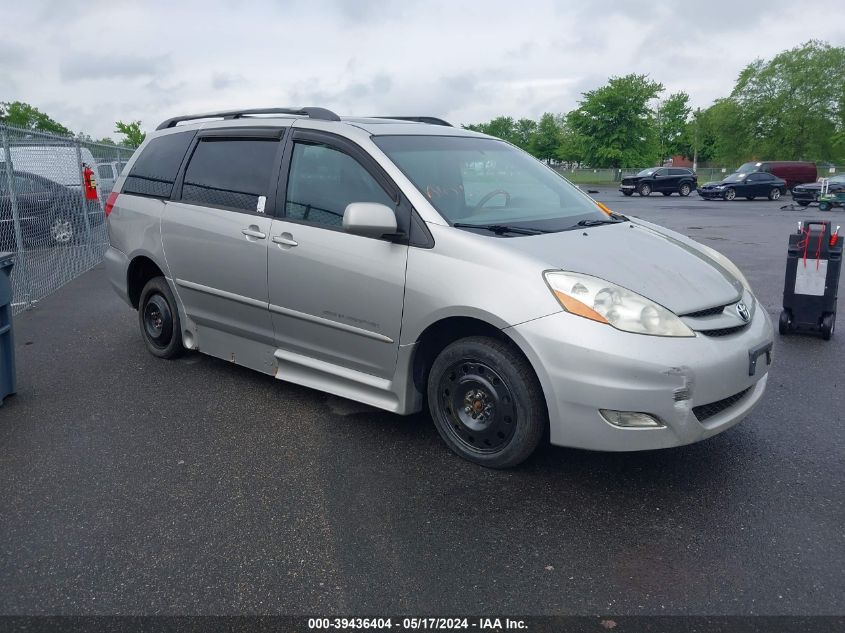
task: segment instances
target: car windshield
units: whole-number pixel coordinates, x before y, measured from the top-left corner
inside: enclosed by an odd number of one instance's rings
[[[757,162],[747,162],[740,166],[736,171],[737,174],[746,174],[758,171],[760,171],[761,163]]]
[[[557,231],[573,228],[581,221],[606,221],[611,220],[591,199],[558,174],[524,152],[500,140],[465,136],[394,135],[373,137],[374,141],[411,181],[445,219],[452,224],[487,226],[514,226],[541,231]]]
[[[649,168],[641,171],[636,174],[637,177],[641,177],[650,176],[654,174],[657,170],[659,168]]]
[[[736,173],[731,174],[724,179],[723,182],[739,182],[743,181],[746,177],[747,173],[736,172]]]
[[[845,184],[845,174],[841,174],[841,175],[834,176],[829,178],[828,181],[829,183],[840,184]]]

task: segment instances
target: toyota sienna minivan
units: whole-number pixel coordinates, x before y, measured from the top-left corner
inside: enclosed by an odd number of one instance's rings
[[[715,250],[651,223],[613,213],[528,154],[499,139],[446,125],[385,118],[342,118],[323,108],[275,108],[202,114],[168,119],[140,146],[117,181],[106,207],[111,245],[106,256],[109,279],[120,296],[137,311],[141,334],[150,353],[167,359],[193,349],[286,380],[405,415],[427,408],[446,445],[460,456],[488,467],[510,467],[527,459],[548,430],[552,444],[604,451],[627,451],[673,447],[702,440],[733,426],[749,413],[764,395],[774,333],[768,315],[738,268]]]

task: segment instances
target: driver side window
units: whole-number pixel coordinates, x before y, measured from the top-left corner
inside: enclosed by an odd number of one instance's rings
[[[338,227],[342,226],[343,215],[347,205],[354,202],[376,202],[395,208],[396,204],[361,164],[349,155],[324,144],[297,142],[293,146],[286,198],[285,210],[287,218],[312,224]]]

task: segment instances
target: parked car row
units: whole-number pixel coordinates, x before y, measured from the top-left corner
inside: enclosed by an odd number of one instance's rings
[[[760,161],[745,163],[733,173],[718,181],[707,182],[699,187],[696,174],[688,168],[672,167],[655,167],[643,170],[634,176],[623,178],[619,190],[625,197],[637,193],[642,196],[648,196],[653,192],[659,192],[666,196],[677,193],[685,198],[694,188],[700,197],[707,200],[720,199],[730,201],[740,197],[750,200],[760,197],[777,200],[791,190],[795,202],[803,207],[818,200],[821,190],[821,184],[816,182],[817,170],[814,163],[801,161]],[[845,190],[845,174],[829,179],[829,192],[833,194]]]

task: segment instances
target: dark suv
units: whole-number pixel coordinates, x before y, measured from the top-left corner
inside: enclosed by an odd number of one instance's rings
[[[688,196],[697,186],[697,175],[689,169],[672,167],[655,167],[643,170],[634,176],[623,178],[621,183],[620,190],[625,196],[631,196],[635,191],[642,196],[647,196],[654,192],[660,192],[667,197],[675,192],[684,197]]]

